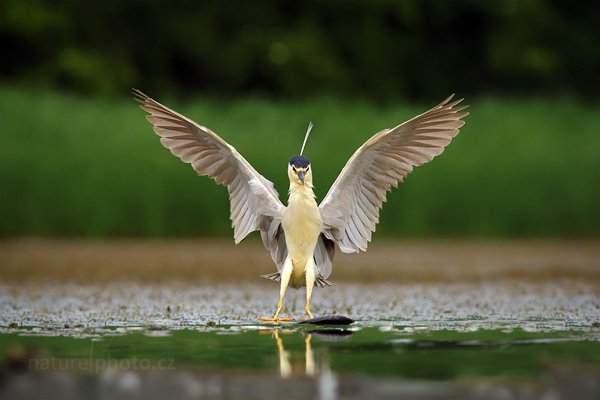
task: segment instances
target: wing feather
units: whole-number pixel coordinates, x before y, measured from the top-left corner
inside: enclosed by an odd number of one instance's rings
[[[154,130],[160,137],[161,144],[186,163],[190,163],[199,176],[207,176],[228,188],[230,200],[230,216],[234,230],[234,239],[237,244],[253,231],[261,229],[269,229],[271,224],[280,224],[282,213],[285,208],[280,201],[272,183],[257,172],[234,148],[213,132],[182,115],[157,102],[139,90],[133,90],[134,97],[142,109],[149,113],[145,118],[154,125]],[[281,244],[273,235],[266,234],[266,238],[276,242],[264,244],[269,249]]]
[[[386,200],[387,191],[399,184],[415,167],[428,162],[442,153],[444,149],[457,134],[465,122],[461,120],[469,114],[463,110],[469,106],[460,105],[463,99],[452,101],[453,94],[437,106],[422,114],[392,129],[383,130],[374,135],[361,146],[350,159],[319,206],[323,223],[323,233],[325,237],[337,243],[343,253],[365,251],[379,220],[379,211]]]

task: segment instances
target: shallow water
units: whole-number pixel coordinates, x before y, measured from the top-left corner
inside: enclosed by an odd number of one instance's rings
[[[25,329],[0,335],[0,349],[6,356],[5,373],[8,377],[0,389],[1,398],[37,396],[48,392],[96,398],[147,397],[270,398],[395,398],[402,396],[425,398],[567,398],[599,394],[600,388],[600,345],[597,328],[588,331],[530,332],[519,330],[460,332],[449,330],[415,330],[395,325],[341,328],[288,325],[284,327],[252,325],[212,326],[175,331],[141,328],[98,328],[88,331],[94,337],[47,336]],[[586,382],[584,386],[572,386],[578,379]]]
[[[101,285],[31,283],[0,287],[0,352],[3,358],[0,398],[29,397],[51,394],[90,398],[148,397],[215,398],[401,398],[575,398],[597,398],[600,393],[600,294],[595,284],[569,280],[537,283],[505,282],[408,284],[342,284],[315,292],[313,311],[318,314],[334,313],[352,316],[358,322],[346,328],[258,324],[257,317],[273,313],[277,296],[277,287],[268,283],[247,285],[225,284],[198,287],[187,284],[145,284],[120,283]],[[303,309],[303,291],[289,291],[284,314],[299,319]]]

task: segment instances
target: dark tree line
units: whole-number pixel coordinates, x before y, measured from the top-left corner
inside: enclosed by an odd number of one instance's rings
[[[276,96],[307,96],[321,93],[342,96],[362,96],[380,100],[402,97],[420,98],[458,90],[463,94],[498,92],[537,94],[559,93],[597,99],[600,87],[597,75],[600,70],[600,1],[499,0],[493,1],[468,0],[442,1],[429,0],[321,1],[156,1],[145,0],[69,1],[3,0],[0,4],[0,44],[3,52],[0,70],[1,81],[54,88],[59,87],[87,93],[122,93],[133,86],[184,94],[236,95],[254,93]]]

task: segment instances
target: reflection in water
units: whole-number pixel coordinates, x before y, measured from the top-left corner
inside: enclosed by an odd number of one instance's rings
[[[280,329],[275,329],[273,333],[277,344],[279,359],[279,369],[281,377],[285,378],[290,376],[293,374],[293,370],[290,352],[286,351],[283,345],[283,341],[280,335]],[[311,335],[309,334],[304,337],[305,345],[305,366],[304,373],[310,376],[314,376],[315,370],[315,366],[314,355],[312,351],[311,340]]]
[[[22,330],[23,335],[0,335],[0,399],[63,398],[125,399],[206,398],[217,400],[249,398],[262,400],[301,399],[335,400],[412,398],[445,400],[466,398],[474,400],[510,399],[600,399],[600,381],[598,331],[593,326],[586,335],[570,333],[541,335],[520,331],[509,332],[485,331],[462,333],[430,330],[422,333],[403,334],[404,329],[361,328],[357,330],[291,326],[274,328],[254,327],[243,333],[236,329],[216,327],[211,331],[171,331],[171,335],[158,338],[139,334],[113,335],[115,329],[104,329],[101,342],[78,338],[52,337],[40,338],[37,332]],[[585,351],[588,364],[573,361]],[[158,357],[172,357],[172,364],[165,365],[162,361]],[[354,334],[353,339],[345,343],[338,343]],[[2,345],[8,350],[2,360]],[[255,371],[258,356],[261,370]],[[282,379],[273,379],[278,371]]]
[[[345,338],[353,334],[353,331],[336,329],[328,330],[303,331],[303,332],[276,329],[272,332],[277,345],[279,360],[279,370],[281,378],[288,378],[293,376],[303,375],[311,377],[315,379],[317,393],[319,399],[325,400],[336,399],[338,390],[338,378],[332,373],[330,365],[327,347],[317,347],[318,368],[315,359],[315,352],[313,352],[312,340],[314,336],[327,340]],[[290,352],[285,349],[282,336],[285,334],[304,335],[304,355],[299,352]],[[304,369],[297,367],[303,363],[296,362],[303,356],[304,358]]]
[[[337,340],[349,337],[354,333],[353,331],[340,329],[305,331],[301,332],[295,331],[277,329],[272,332],[277,345],[279,361],[279,370],[281,377],[285,378],[294,375],[298,375],[315,376],[316,372],[320,376],[331,376],[332,374],[330,366],[327,347],[322,347],[318,348],[318,356],[319,364],[317,368],[312,343],[313,336],[326,340]],[[285,349],[282,335],[289,334],[295,335],[300,334],[304,334],[304,352],[303,356],[300,352],[290,352]],[[302,363],[297,361],[304,357],[304,368],[298,368]]]

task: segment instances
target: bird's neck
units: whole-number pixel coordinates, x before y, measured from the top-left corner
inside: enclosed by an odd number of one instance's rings
[[[304,185],[299,185],[293,182],[290,185],[288,203],[290,205],[299,202],[304,202],[308,201],[315,202],[316,195],[314,194],[312,185],[308,183]]]

